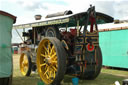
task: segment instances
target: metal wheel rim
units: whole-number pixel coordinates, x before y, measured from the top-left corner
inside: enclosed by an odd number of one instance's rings
[[[38,48],[37,57],[37,66],[40,77],[46,84],[48,84],[52,83],[56,76],[56,74],[58,66],[57,55],[56,50],[53,43],[51,42],[49,41],[51,40],[45,39],[40,43],[40,44]]]
[[[28,64],[28,59],[26,54],[22,53],[20,59],[20,70],[23,76],[24,74],[24,77],[27,73],[29,65]]]

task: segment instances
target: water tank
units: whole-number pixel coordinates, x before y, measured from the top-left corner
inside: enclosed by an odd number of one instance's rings
[[[12,49],[11,45],[12,31],[12,27],[14,22],[15,24],[16,18],[16,17],[6,12],[0,10],[0,85],[11,85],[12,75],[13,68],[11,67],[13,67],[12,56]]]

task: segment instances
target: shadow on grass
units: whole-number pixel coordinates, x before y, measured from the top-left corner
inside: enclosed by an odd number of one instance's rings
[[[122,85],[122,80],[126,78],[125,77],[121,77],[109,74],[103,73],[102,73],[94,80],[81,80],[80,78],[79,83],[79,85],[113,85],[115,81],[119,81]],[[66,75],[64,78],[63,83],[63,85],[72,85],[71,82],[73,77],[71,76]]]
[[[79,85],[113,85],[115,81],[119,81],[122,85],[122,80],[126,78],[125,77],[121,77],[110,74],[102,73],[94,80],[81,80],[80,78],[79,83]],[[28,77],[22,76],[13,77],[13,85],[37,85],[37,82],[41,80],[40,79],[38,75],[36,74],[32,74],[32,75]],[[73,76],[65,75],[63,82],[62,80],[62,85],[72,85],[72,80]]]
[[[13,77],[13,84],[11,85],[37,85],[37,83],[40,79],[38,75],[36,74],[31,74],[33,75],[28,76],[30,77],[22,76]]]

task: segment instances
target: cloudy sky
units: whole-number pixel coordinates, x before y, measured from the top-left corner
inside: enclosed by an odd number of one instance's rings
[[[74,14],[75,13],[84,11],[88,10],[87,9],[90,5],[91,4],[96,6],[96,11],[105,13],[106,14],[113,16],[116,19],[128,19],[128,0],[0,0],[0,10],[2,10],[10,13],[16,16],[17,16],[17,20],[16,24],[18,24],[30,22],[34,21],[34,15],[39,14],[41,14],[43,18],[48,14],[51,13],[60,12],[58,11],[72,10]],[[15,37],[15,39],[13,38],[12,42],[21,42],[19,41],[21,40],[17,41],[19,39],[14,32],[16,31],[13,31],[13,37]]]

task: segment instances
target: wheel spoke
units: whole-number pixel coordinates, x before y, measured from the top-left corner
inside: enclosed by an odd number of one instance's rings
[[[57,60],[57,57],[55,57],[54,60]]]
[[[53,71],[57,71],[57,68],[53,66],[51,67],[55,70]]]
[[[24,57],[23,56],[22,61],[24,61]]]
[[[45,74],[47,79],[49,79],[48,75],[46,74]]]
[[[46,71],[48,67],[48,66],[46,63],[45,70]]]
[[[51,75],[52,72],[50,70],[50,76],[49,74],[51,80],[52,77],[52,73]]]
[[[58,67],[58,65],[56,64],[57,69]]]
[[[28,66],[28,61],[26,60],[24,60],[24,66]]]
[[[45,55],[47,55],[46,51],[45,50]]]
[[[48,80],[50,77],[50,68],[48,66],[44,74],[44,76],[45,74]]]
[[[26,63],[24,59],[23,64],[25,64]]]
[[[27,66],[27,62],[25,61],[24,60],[22,64],[24,68],[25,67]]]
[[[53,52],[55,48],[53,45],[51,49],[50,55],[52,55]]]
[[[57,61],[52,61],[53,64],[57,64]]]
[[[54,54],[50,57],[52,58],[56,56],[56,52],[54,52]]]
[[[48,50],[44,44],[43,47],[48,54]]]
[[[51,60],[53,61],[57,61],[57,57],[52,57]]]
[[[54,79],[56,74],[54,70],[53,75]]]
[[[27,67],[24,67],[24,68],[25,73],[28,69]]]
[[[43,54],[40,55],[46,58],[47,56]]]
[[[49,70],[49,68],[48,66],[44,74],[45,76],[46,74]]]
[[[25,67],[28,67],[28,63],[27,64],[26,62]]]
[[[45,63],[44,63],[39,66],[41,67],[46,65],[46,63]]]
[[[48,78],[49,80],[50,78],[50,71],[47,72]]]
[[[48,54],[50,54],[51,48],[51,46],[49,45],[51,45],[49,40],[48,43]]]
[[[24,68],[24,63],[22,63],[22,67]]]

